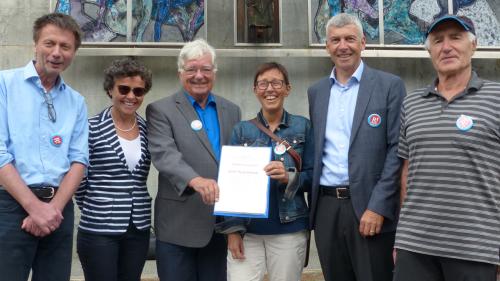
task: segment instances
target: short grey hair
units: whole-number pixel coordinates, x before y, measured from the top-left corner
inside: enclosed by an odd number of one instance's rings
[[[472,32],[468,31],[467,32],[468,39],[470,40],[471,44],[472,43],[477,39],[475,35]],[[427,51],[430,49],[430,39],[429,41],[430,33],[425,40],[424,45],[424,46]],[[432,32],[431,33],[432,35]]]
[[[181,72],[184,70],[183,68],[185,64],[188,60],[196,59],[201,57],[207,54],[211,55],[212,64],[215,72],[217,70],[215,49],[211,46],[203,39],[198,39],[193,41],[186,43],[180,51],[177,62],[178,67],[178,71]]]
[[[352,24],[356,26],[358,30],[358,34],[360,38],[360,41],[363,36],[364,36],[362,24],[361,23],[357,16],[350,14],[345,13],[341,13],[334,16],[329,19],[326,25],[325,34],[328,35],[328,31],[331,27],[335,27],[339,28]]]

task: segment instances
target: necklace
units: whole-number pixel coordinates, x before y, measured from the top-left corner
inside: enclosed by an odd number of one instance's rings
[[[117,129],[120,131],[125,132],[129,132],[133,130],[136,126],[137,122],[137,118],[134,118],[134,122],[132,126],[131,127],[127,129],[123,129],[118,126],[114,120],[113,116],[111,113],[112,120],[115,127]]]
[[[135,127],[137,122],[135,118],[134,120],[134,124],[128,129],[123,129],[117,126],[117,125],[114,121],[113,119],[113,123],[116,129],[118,129],[120,131],[124,132],[128,132],[132,131]]]

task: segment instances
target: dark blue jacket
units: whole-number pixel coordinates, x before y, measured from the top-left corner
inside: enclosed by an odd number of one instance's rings
[[[279,215],[281,223],[286,223],[291,222],[299,218],[307,218],[309,214],[304,194],[310,190],[312,174],[314,145],[312,139],[312,134],[310,121],[304,117],[290,114],[284,111],[281,123],[274,132],[280,138],[287,141],[302,158],[302,171],[296,172],[294,159],[287,153],[280,155],[274,153],[275,142],[271,141],[269,137],[249,121],[243,121],[237,124],[233,129],[230,145],[234,145],[258,147],[267,146],[271,143],[273,148],[272,158],[276,161],[282,161],[285,167],[289,172],[289,184],[283,184],[275,180],[270,181],[270,188],[279,190],[278,202]],[[216,225],[216,230],[221,233],[246,232],[246,226],[251,220],[247,218],[225,217],[224,220]],[[267,127],[269,127],[261,112],[257,115],[257,120]]]

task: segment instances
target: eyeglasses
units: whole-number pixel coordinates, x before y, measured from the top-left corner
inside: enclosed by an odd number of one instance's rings
[[[265,80],[261,80],[256,82],[256,87],[261,90],[266,90],[268,87],[270,83],[273,89],[280,89],[283,87],[284,83],[284,81],[282,80],[275,80],[269,81]]]
[[[125,85],[118,85],[118,92],[122,95],[128,95],[128,92],[129,94],[131,90],[135,97],[141,97],[145,95],[146,93],[146,89],[141,87],[133,88],[130,87]]]
[[[48,110],[48,116],[50,120],[54,123],[56,122],[56,112],[53,104],[53,100],[51,95],[50,94],[50,93],[44,91],[43,95],[44,99],[47,104]]]
[[[215,68],[212,66],[203,66],[200,68],[193,67],[183,68],[183,71],[186,75],[191,76],[192,76],[198,73],[199,70],[203,75],[208,76],[212,74]]]

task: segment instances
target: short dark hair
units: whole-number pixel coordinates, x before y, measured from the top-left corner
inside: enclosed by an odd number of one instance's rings
[[[109,97],[109,91],[112,90],[115,84],[115,79],[120,78],[139,76],[144,81],[146,93],[151,89],[152,85],[152,72],[147,68],[139,61],[133,57],[125,57],[112,61],[111,65],[105,69],[104,74],[104,79],[103,86],[106,93]]]
[[[35,20],[33,27],[33,39],[35,43],[38,42],[40,35],[42,29],[46,26],[51,24],[56,26],[64,30],[68,30],[68,31],[72,32],[75,38],[75,51],[81,46],[82,33],[80,28],[74,19],[70,16],[65,14],[59,13],[51,13],[42,16]]]
[[[288,73],[286,69],[282,64],[275,62],[269,62],[262,64],[258,67],[256,72],[254,76],[254,86],[256,86],[258,77],[259,76],[268,71],[274,69],[276,69],[281,72],[284,78],[284,81],[286,85],[290,85],[289,80]]]

